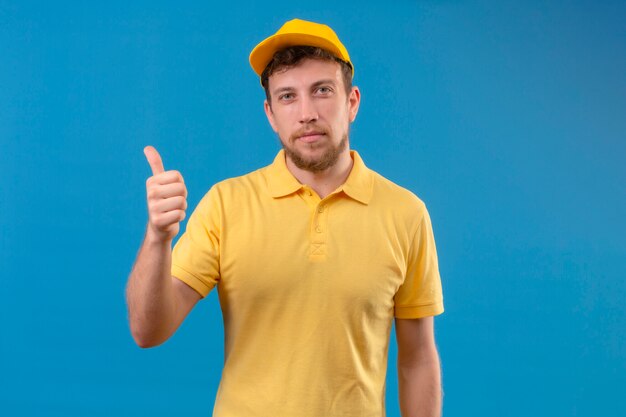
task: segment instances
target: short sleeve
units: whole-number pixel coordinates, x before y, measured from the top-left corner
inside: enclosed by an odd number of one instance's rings
[[[401,319],[418,318],[437,315],[444,312],[441,281],[439,271],[437,254],[430,216],[424,206],[422,219],[415,232],[408,253],[406,276],[403,283],[399,288],[394,297],[394,316]]]
[[[184,234],[179,238],[172,252],[172,259],[171,274],[191,287],[204,297],[208,294],[219,281],[220,261],[219,252],[220,254],[221,207],[218,192],[213,186],[201,200],[189,218]]]

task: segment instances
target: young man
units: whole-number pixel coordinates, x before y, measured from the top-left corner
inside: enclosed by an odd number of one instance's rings
[[[141,347],[157,346],[172,335],[198,300],[217,287],[225,328],[225,362],[214,410],[214,417],[328,417],[333,416],[384,417],[385,378],[392,317],[396,324],[400,404],[403,416],[439,416],[441,407],[440,367],[434,339],[433,316],[443,312],[443,301],[432,227],[426,207],[415,195],[368,169],[356,151],[349,149],[349,127],[357,115],[361,92],[352,85],[353,67],[347,51],[330,27],[297,19],[287,22],[277,33],[260,43],[251,53],[250,62],[266,91],[265,112],[283,147],[272,164],[244,176],[228,179],[213,186],[199,203],[172,252],[171,244],[185,215],[187,192],[179,171],[164,171],[159,154],[150,146],[144,150],[154,175],[147,180],[149,220],[145,239],[129,280],[127,295],[132,335]]]

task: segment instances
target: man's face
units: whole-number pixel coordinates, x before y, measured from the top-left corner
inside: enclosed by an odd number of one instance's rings
[[[273,74],[268,79],[272,105],[265,100],[265,111],[272,128],[278,135],[287,156],[298,168],[313,172],[320,172],[334,165],[342,153],[349,152],[348,145],[349,124],[355,119],[358,110],[360,95],[358,88],[353,87],[349,95],[346,95],[340,65],[333,61],[305,59],[296,66]]]

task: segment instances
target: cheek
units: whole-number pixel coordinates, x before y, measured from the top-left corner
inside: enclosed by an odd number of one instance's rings
[[[291,129],[289,125],[284,119],[280,118],[279,119],[275,119],[275,124],[276,132],[282,141],[287,140],[290,136],[291,134],[293,129]]]
[[[334,113],[332,113],[332,123],[333,129],[338,130],[342,132],[346,130],[348,125],[350,124],[350,116],[349,109],[343,107],[339,107],[334,109]]]
[[[289,128],[292,123],[293,117],[291,109],[282,108],[274,113],[274,117],[275,123],[279,130],[284,130]]]
[[[289,127],[287,123],[286,124],[284,120],[281,120],[277,125],[279,133],[284,134],[288,132],[289,131]]]

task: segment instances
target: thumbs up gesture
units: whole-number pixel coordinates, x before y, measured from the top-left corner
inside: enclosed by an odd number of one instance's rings
[[[182,175],[176,170],[165,171],[161,157],[155,148],[151,146],[145,146],[144,152],[152,171],[152,176],[147,179],[146,185],[149,220],[146,234],[148,238],[161,242],[171,241],[179,233],[179,224],[185,217],[187,190]]]

